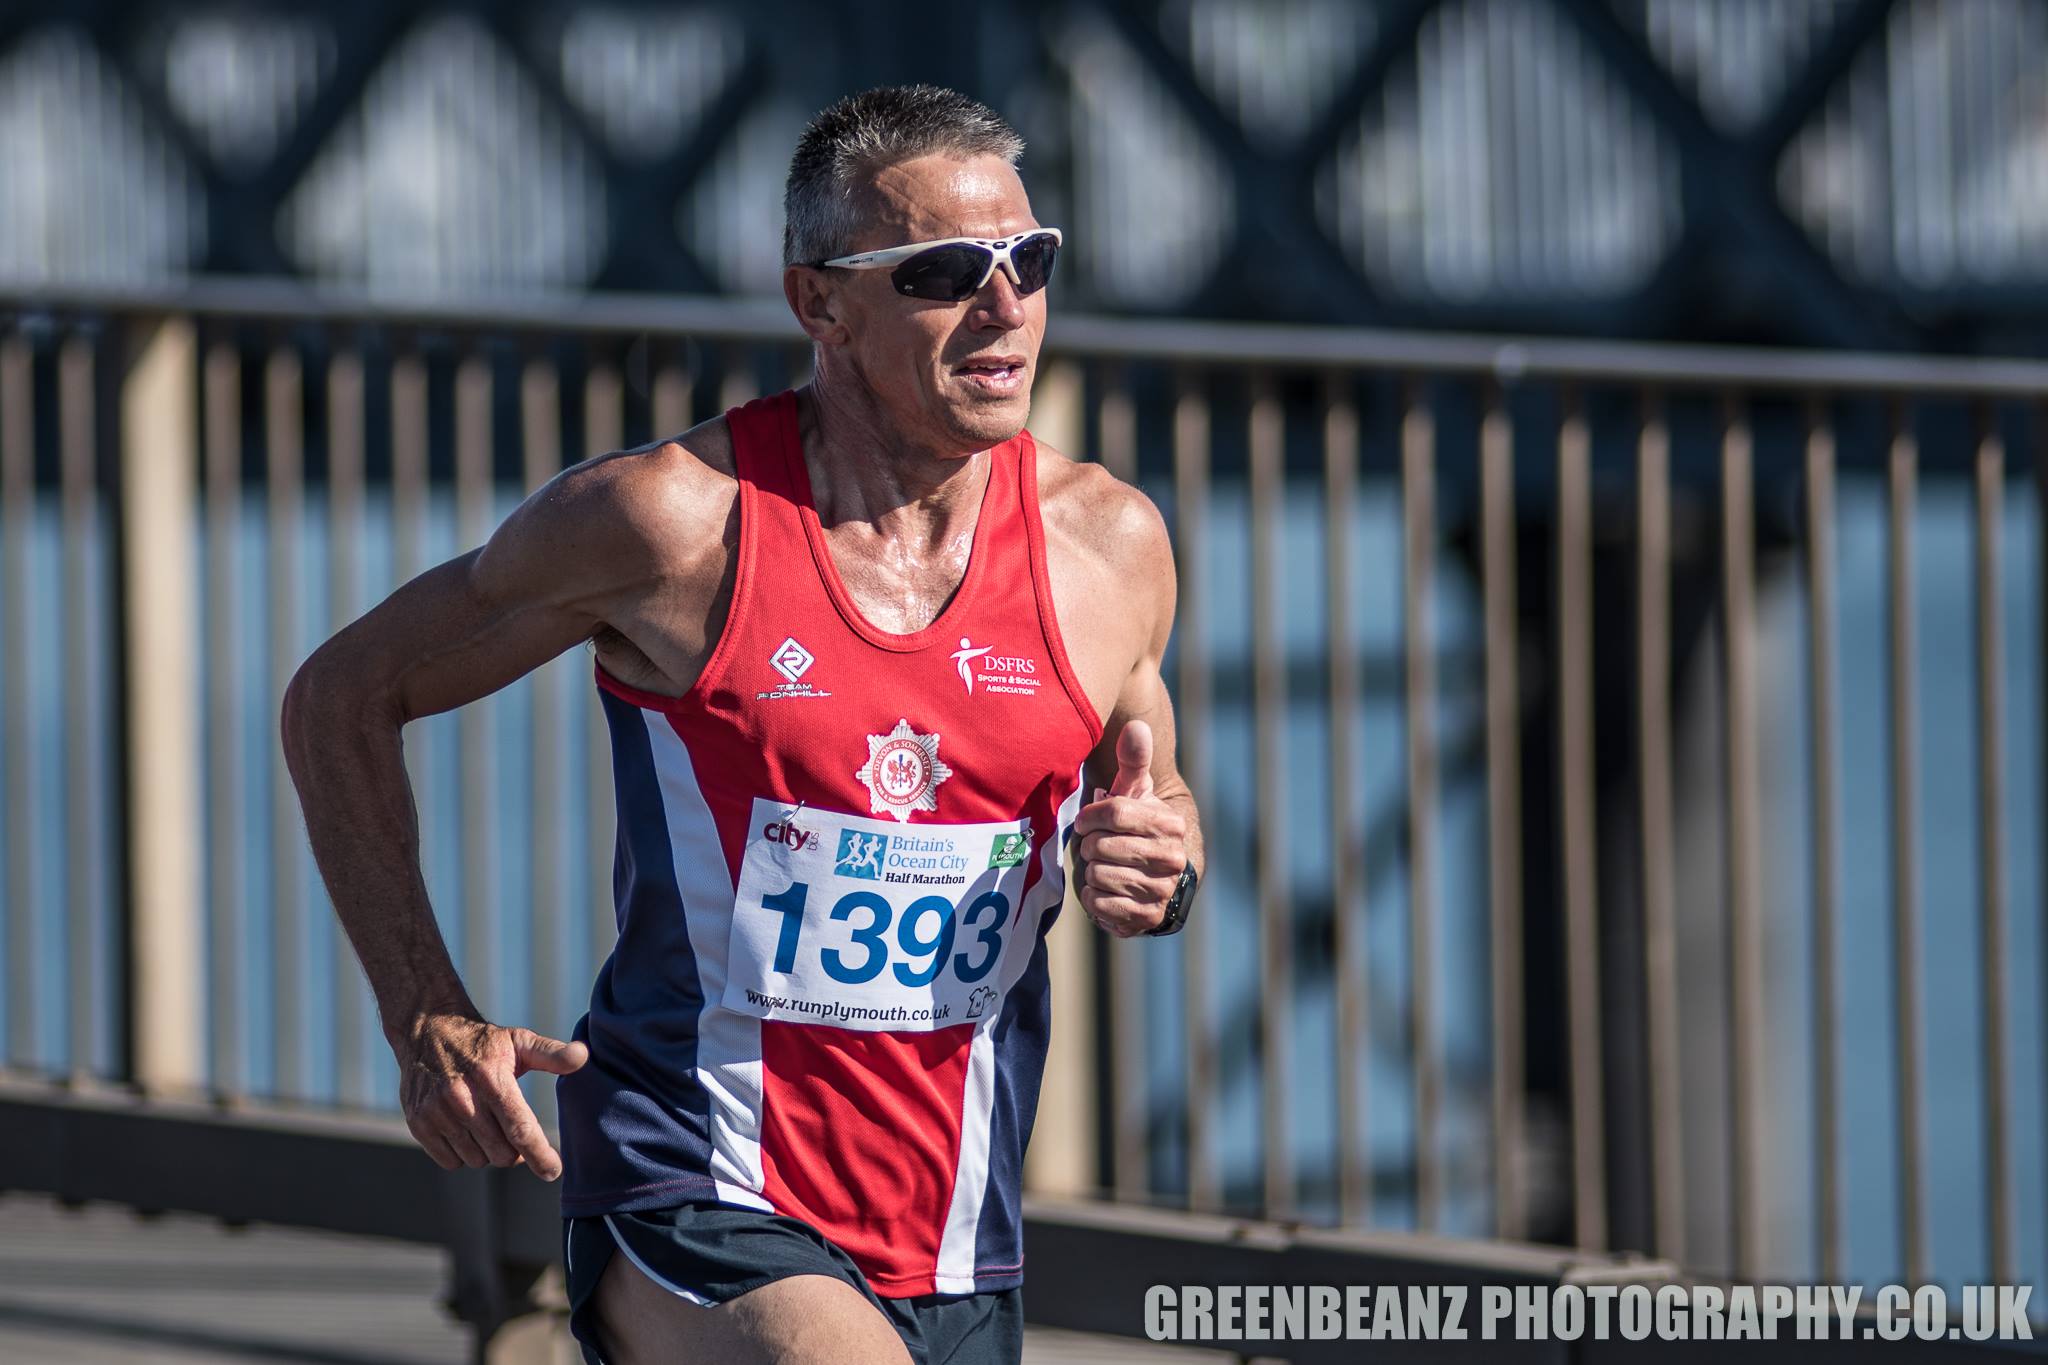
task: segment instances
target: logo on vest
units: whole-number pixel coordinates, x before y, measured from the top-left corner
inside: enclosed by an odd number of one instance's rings
[[[771,664],[789,682],[794,683],[815,663],[815,657],[792,636],[786,638],[771,657]]]
[[[784,680],[768,690],[755,693],[757,700],[799,697],[820,698],[829,697],[832,693],[815,688],[811,683],[799,681],[815,662],[815,656],[792,636],[786,638],[770,656],[769,663]]]
[[[968,694],[973,695],[979,680],[985,693],[1004,693],[1028,696],[1035,695],[1040,681],[1036,671],[1036,660],[1030,657],[996,654],[994,646],[976,646],[964,635],[959,646],[950,656]]]
[[[935,790],[953,771],[938,758],[939,734],[916,734],[902,718],[887,735],[867,735],[869,754],[867,762],[855,772],[855,777],[869,789],[871,813],[891,815],[900,822],[907,822],[914,811],[936,811]]]

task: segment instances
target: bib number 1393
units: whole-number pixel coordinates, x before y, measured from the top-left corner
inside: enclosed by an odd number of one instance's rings
[[[810,952],[827,977],[846,986],[866,985],[889,973],[901,987],[928,987],[944,972],[966,985],[982,981],[999,962],[1012,906],[1002,890],[988,889],[962,905],[939,895],[923,895],[899,909],[882,893],[864,889],[844,892],[833,902],[826,919],[849,924],[851,944],[806,942],[806,915],[812,891],[810,883],[797,881],[760,899],[762,910],[781,915],[772,967],[777,973],[796,974]]]

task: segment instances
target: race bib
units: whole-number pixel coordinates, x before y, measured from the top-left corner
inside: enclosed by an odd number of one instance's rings
[[[993,1017],[1005,988],[1002,963],[1018,931],[1017,918],[1031,842],[1029,821],[915,825],[803,808],[756,797],[736,895],[724,1005],[759,1018],[871,1031],[926,1031]]]

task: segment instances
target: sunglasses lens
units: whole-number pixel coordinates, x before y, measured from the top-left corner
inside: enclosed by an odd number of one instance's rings
[[[956,302],[972,295],[988,269],[993,253],[986,248],[962,243],[937,247],[910,257],[892,272],[892,281],[899,294],[926,300]]]
[[[1045,287],[1052,277],[1059,249],[1058,241],[1049,234],[1038,234],[1025,240],[1013,249],[1012,256],[1020,295],[1028,296]]]

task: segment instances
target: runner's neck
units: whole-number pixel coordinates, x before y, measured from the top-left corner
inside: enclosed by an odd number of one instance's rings
[[[825,530],[857,520],[873,527],[877,534],[918,551],[933,551],[972,534],[990,473],[988,451],[941,451],[917,443],[890,429],[872,403],[813,382],[796,390],[799,434],[814,507]]]

